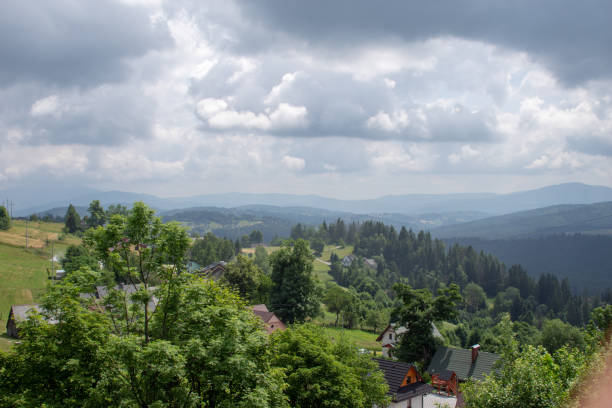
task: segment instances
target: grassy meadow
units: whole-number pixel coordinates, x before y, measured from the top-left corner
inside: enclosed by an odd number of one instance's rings
[[[69,245],[80,243],[80,239],[71,235],[66,235],[61,232],[63,225],[59,223],[33,222],[28,222],[28,249],[25,249],[26,235],[26,221],[12,220],[12,227],[7,231],[0,232],[0,331],[4,332],[5,327],[11,305],[35,303],[49,282],[47,272],[51,267],[51,244],[53,244],[54,254],[60,259]],[[0,350],[5,349],[9,346],[10,341],[5,334],[0,337]],[[57,261],[54,268],[59,268]]]
[[[356,329],[351,329],[351,330],[338,327],[324,327],[322,328],[329,337],[333,340],[339,339],[343,336],[351,342],[355,343],[357,347],[366,349],[375,352],[379,352],[381,348],[380,343],[376,342],[377,334],[374,333]]]

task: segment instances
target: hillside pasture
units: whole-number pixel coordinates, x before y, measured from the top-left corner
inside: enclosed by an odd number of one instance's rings
[[[47,285],[51,282],[48,278],[48,270],[52,269],[51,258],[51,246],[53,246],[54,255],[61,259],[68,245],[81,243],[78,237],[61,233],[64,224],[44,222],[29,222],[27,227],[28,237],[28,249],[25,249],[26,222],[21,220],[13,220],[11,229],[0,232],[0,330],[4,331],[11,306],[15,305],[36,303],[44,292]],[[0,336],[0,349],[6,349],[11,342],[8,338]],[[60,268],[60,264],[55,261],[53,268]]]
[[[380,351],[381,345],[376,340],[377,334],[356,329],[347,329],[336,327],[323,327],[323,329],[326,334],[332,341],[336,341],[344,336],[349,341],[355,344],[359,348],[361,348],[376,352]]]

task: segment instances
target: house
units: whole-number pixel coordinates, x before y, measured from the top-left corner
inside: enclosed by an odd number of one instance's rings
[[[260,304],[250,307],[254,314],[261,318],[264,323],[265,329],[268,334],[272,333],[278,330],[282,330],[286,329],[286,325],[272,312],[270,312],[265,304]]]
[[[200,271],[198,273],[199,275],[204,277],[209,278],[215,281],[219,280],[223,275],[227,266],[227,262],[223,261],[218,261],[220,262],[215,262],[205,267]]]
[[[393,356],[393,351],[396,347],[399,341],[399,337],[404,334],[408,330],[403,326],[398,326],[394,323],[390,323],[377,338],[376,341],[382,343],[382,353],[383,357],[389,358]],[[432,328],[433,336],[437,338],[444,339],[443,337],[433,322],[432,323]]]
[[[442,379],[448,375],[447,371],[455,373],[458,381],[465,381],[469,379],[484,380],[486,375],[490,374],[494,370],[494,365],[500,358],[498,354],[480,351],[480,345],[476,344],[469,349],[462,349],[450,347],[439,347],[433,357],[427,370],[432,376],[437,375]]]
[[[198,263],[194,261],[191,261],[187,263],[186,268],[189,273],[196,273],[202,268]]]
[[[377,270],[377,262],[373,259],[368,258],[364,258],[364,265],[369,268],[373,270]]]
[[[388,408],[424,408],[423,399],[424,395],[429,393],[434,389],[429,385],[424,383],[418,371],[414,365],[402,362],[376,358],[374,358],[383,374],[386,382],[389,387],[388,395],[391,395],[391,403]]]
[[[32,311],[42,313],[43,309],[37,304],[27,304],[25,305],[13,305],[10,310],[6,326],[7,330],[7,335],[10,337],[17,338],[19,337],[19,333],[18,325],[28,319],[28,314]],[[51,324],[56,324],[58,320],[52,319],[46,319]]]
[[[351,254],[349,254],[342,259],[342,266],[346,267],[350,267],[355,259],[356,259],[355,255]]]
[[[62,269],[59,269],[55,271],[55,276],[52,278],[55,280],[59,280],[63,279],[66,275],[66,271]]]

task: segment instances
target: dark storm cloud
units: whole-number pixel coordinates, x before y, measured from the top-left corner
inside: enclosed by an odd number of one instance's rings
[[[242,15],[252,20],[297,36],[306,41],[332,47],[339,47],[362,42],[375,42],[383,38],[401,37],[406,40],[419,40],[448,35],[497,44],[526,52],[535,60],[548,66],[566,85],[575,85],[591,79],[612,77],[612,72],[609,68],[612,63],[612,2],[604,0],[574,1],[545,0],[539,1],[501,1],[479,0],[410,2],[402,0],[379,2],[347,0],[329,1],[274,0],[263,2],[242,1]]]
[[[141,7],[126,6],[110,0],[65,0],[41,1],[5,0],[2,4],[0,15],[0,86],[10,83],[32,80],[63,85],[87,85],[119,81],[125,77],[127,70],[124,59],[142,55],[149,50],[164,47],[171,43],[166,29],[152,25],[148,15]]]

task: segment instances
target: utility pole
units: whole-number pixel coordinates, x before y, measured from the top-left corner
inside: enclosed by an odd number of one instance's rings
[[[10,206],[10,218],[13,218],[13,205],[14,203],[11,199]]]
[[[25,239],[26,237],[26,242],[25,246],[27,250],[28,248],[28,232],[29,220],[26,219],[26,234]]]
[[[54,270],[54,241],[52,241],[51,244],[51,273],[53,277],[55,275]]]

